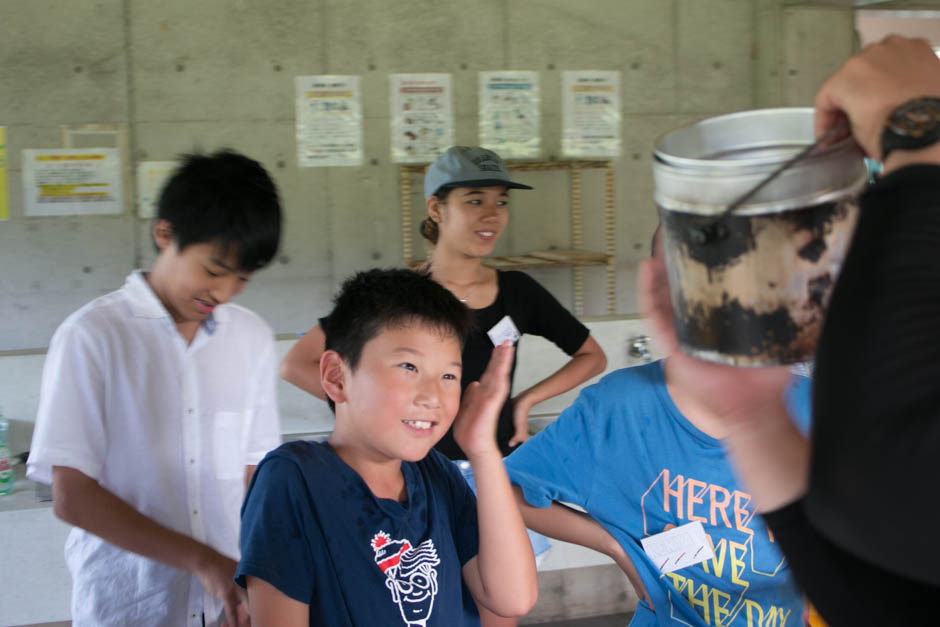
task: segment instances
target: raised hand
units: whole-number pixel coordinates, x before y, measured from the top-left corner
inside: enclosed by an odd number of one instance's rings
[[[460,409],[454,423],[454,436],[457,443],[471,460],[475,455],[498,451],[495,435],[498,418],[503,404],[508,396],[510,388],[509,376],[515,347],[508,341],[493,350],[489,363],[479,381],[471,383],[463,392]]]
[[[890,113],[901,104],[918,97],[940,97],[940,61],[925,40],[909,39],[893,35],[876,44],[871,44],[849,59],[823,83],[815,99],[815,130],[818,137],[845,118],[849,119],[853,135],[866,154],[875,159],[881,159],[881,136],[883,125]]]

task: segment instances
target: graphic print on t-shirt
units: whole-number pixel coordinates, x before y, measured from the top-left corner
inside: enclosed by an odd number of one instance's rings
[[[433,609],[434,600],[438,592],[437,569],[440,561],[432,539],[427,539],[414,548],[407,539],[392,540],[389,534],[380,530],[372,539],[371,546],[375,554],[374,558],[377,565],[386,576],[386,585],[399,609],[405,625],[425,627]]]
[[[792,608],[778,606],[754,599],[752,587],[763,588],[779,576],[786,560],[774,546],[773,534],[754,513],[751,494],[673,472],[665,467],[641,498],[644,534],[651,535],[690,521],[702,523],[714,553],[713,558],[700,564],[664,574],[678,598],[669,592],[670,606],[674,603],[687,604],[698,613],[706,625],[778,627],[792,623]],[[664,527],[659,526],[665,520],[675,520]],[[669,607],[671,615],[676,608]]]

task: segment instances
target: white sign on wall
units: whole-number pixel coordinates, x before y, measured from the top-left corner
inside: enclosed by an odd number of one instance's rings
[[[454,143],[454,123],[451,80],[451,74],[391,74],[390,78],[391,126],[391,143],[392,161],[402,163],[422,163],[431,161]]]
[[[317,76],[295,76],[296,112],[296,136],[299,167],[338,166],[358,166],[363,162],[362,118],[360,80],[359,76],[317,75]]]
[[[71,148],[67,149],[23,149],[23,169],[22,173],[25,216],[46,216],[104,214],[121,214],[122,208],[120,150],[116,148]]]
[[[503,158],[537,158],[540,152],[539,85],[537,72],[503,72],[479,72],[479,137],[480,145],[495,151]]]
[[[621,151],[621,96],[619,71],[567,71],[562,73],[562,152],[566,157],[618,157]]]

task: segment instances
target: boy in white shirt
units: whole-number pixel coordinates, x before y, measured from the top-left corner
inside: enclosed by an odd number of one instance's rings
[[[281,209],[275,185],[261,164],[229,150],[209,155],[188,155],[163,189],[152,234],[159,253],[149,272],[131,272],[122,288],[90,302],[67,318],[53,336],[44,366],[39,408],[26,475],[35,481],[52,484],[55,515],[74,526],[66,543],[66,560],[73,577],[72,625],[194,626],[248,624],[243,594],[232,581],[238,554],[239,511],[247,480],[264,454],[280,443],[275,389],[277,364],[271,328],[257,315],[228,301],[240,292],[254,272],[268,264],[277,252],[281,228]]]

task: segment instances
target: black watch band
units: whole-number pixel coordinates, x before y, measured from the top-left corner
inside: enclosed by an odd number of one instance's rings
[[[885,123],[881,138],[882,148],[881,162],[884,162],[890,152],[894,150],[909,150],[923,148],[933,144],[940,140],[940,98],[934,97],[921,97],[909,101],[896,108],[889,116]]]

